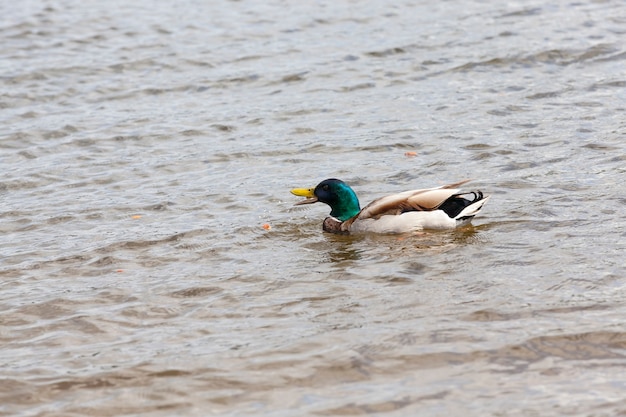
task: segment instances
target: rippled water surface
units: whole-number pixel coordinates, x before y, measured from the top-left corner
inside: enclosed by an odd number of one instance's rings
[[[626,223],[623,212],[626,202],[626,4],[622,1],[424,1],[397,3],[382,1],[117,1],[28,0],[0,5],[0,162],[0,416],[208,416],[382,415],[387,416],[613,416],[626,414]],[[469,186],[493,195],[473,226],[454,231],[398,236],[334,236],[320,231],[327,206],[294,207],[290,187],[310,187],[326,177],[339,177],[352,184],[364,204],[385,194],[473,178]]]

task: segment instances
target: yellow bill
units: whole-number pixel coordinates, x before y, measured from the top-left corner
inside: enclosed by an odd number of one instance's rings
[[[296,205],[310,204],[314,203],[318,201],[317,197],[314,194],[314,188],[295,188],[291,190],[291,193],[297,196],[306,197],[306,199],[295,204]]]

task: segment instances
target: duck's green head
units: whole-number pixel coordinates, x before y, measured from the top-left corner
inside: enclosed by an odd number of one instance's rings
[[[330,215],[344,222],[359,213],[360,207],[358,199],[355,193],[347,184],[340,180],[332,178],[333,179],[327,179],[321,182],[314,188],[300,188],[292,189],[291,193],[298,196],[306,197],[307,199],[295,204],[297,205],[314,203],[319,201],[331,206],[331,211]]]

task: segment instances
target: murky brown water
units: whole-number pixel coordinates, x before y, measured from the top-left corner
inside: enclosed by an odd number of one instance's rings
[[[397,4],[381,1],[258,2],[30,1],[0,5],[0,117],[3,129],[0,135],[0,416],[208,416],[382,415],[387,416],[613,416],[626,414],[626,270],[625,266],[626,140],[626,4],[621,1],[475,2],[455,1]],[[472,228],[406,236],[334,236],[320,232],[327,206],[295,207],[289,188],[310,186],[327,177],[339,177],[352,184],[364,203],[388,193],[474,178],[473,186],[494,196]]]

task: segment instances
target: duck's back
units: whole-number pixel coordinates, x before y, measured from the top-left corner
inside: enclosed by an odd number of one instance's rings
[[[474,191],[462,193],[457,187],[468,181],[464,181],[435,188],[408,191],[380,198],[367,205],[357,216],[337,226],[343,232],[405,233],[423,229],[448,229],[457,227],[470,221],[480,210],[488,198],[479,191]]]

